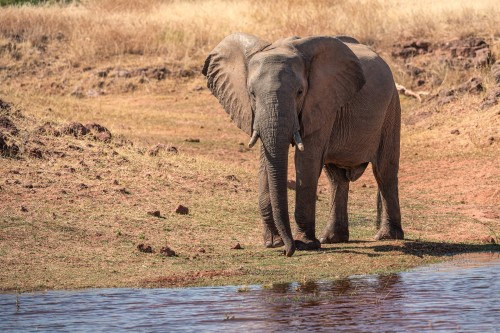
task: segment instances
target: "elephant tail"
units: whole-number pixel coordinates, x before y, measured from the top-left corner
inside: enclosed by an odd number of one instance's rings
[[[381,195],[380,188],[378,188],[377,195],[377,214],[376,223],[376,227],[377,231],[380,227],[381,223],[382,208]]]

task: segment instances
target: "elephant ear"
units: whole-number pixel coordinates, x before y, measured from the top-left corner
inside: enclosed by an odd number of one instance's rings
[[[327,119],[332,119],[340,108],[349,102],[365,83],[365,79],[359,58],[353,52],[343,41],[334,37],[322,36],[303,38],[292,42],[295,48],[301,53],[309,67],[308,90],[301,115],[303,136],[313,133],[321,128]]]
[[[202,72],[207,78],[207,86],[217,98],[224,109],[239,128],[251,136],[253,117],[250,98],[247,89],[247,67],[249,59],[256,53],[271,44],[261,40],[254,36],[241,33],[226,36],[212,51],[208,56],[205,62]]]

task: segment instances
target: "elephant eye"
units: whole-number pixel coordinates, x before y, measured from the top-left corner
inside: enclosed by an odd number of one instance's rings
[[[250,91],[250,93],[251,97],[255,99],[255,92],[254,91]]]
[[[301,90],[300,88],[297,93],[297,96],[301,96],[303,92],[302,88]]]

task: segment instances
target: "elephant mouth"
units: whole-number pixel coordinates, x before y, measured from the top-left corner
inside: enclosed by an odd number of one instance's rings
[[[304,151],[304,147],[299,131],[297,131],[293,134],[293,138],[291,142],[292,146],[296,145],[298,150],[300,151]],[[252,134],[251,138],[248,144],[248,147],[251,148],[254,146],[257,141],[259,137],[258,131],[254,130]]]

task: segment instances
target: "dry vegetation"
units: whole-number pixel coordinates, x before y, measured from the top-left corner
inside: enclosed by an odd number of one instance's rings
[[[282,281],[325,279],[354,274],[395,271],[441,259],[450,252],[499,249],[484,242],[499,241],[500,233],[500,108],[495,94],[500,90],[492,65],[500,56],[500,8],[495,1],[325,1],[219,1],[102,0],[56,5],[0,8],[0,101],[0,137],[9,147],[0,158],[0,266],[0,290],[119,286],[180,286],[191,285],[269,283]],[[353,243],[325,247],[321,252],[301,252],[286,260],[278,255],[279,250],[262,248],[256,195],[257,149],[249,150],[241,144],[249,139],[231,123],[207,89],[199,70],[207,53],[227,34],[237,31],[249,32],[271,41],[289,35],[349,34],[370,45],[388,60],[399,83],[422,94],[423,102],[402,95],[403,121],[401,176],[401,201],[407,240],[400,242],[372,242],[376,185],[370,171],[352,185],[350,207]],[[103,124],[112,134],[112,139],[94,133],[74,136],[67,126],[72,122]],[[322,230],[328,211],[328,188],[323,178],[319,189],[318,230]],[[159,253],[161,246],[171,247],[178,255],[170,258]],[[154,254],[138,252],[137,244],[152,245]],[[190,209],[186,216],[173,212],[180,203]],[[239,242],[244,250],[230,249]],[[147,213],[160,210],[159,217]],[[480,87],[470,80],[480,79]]]

